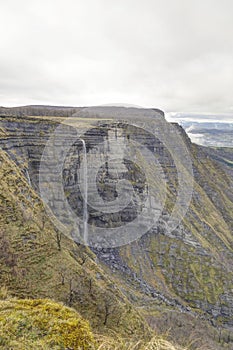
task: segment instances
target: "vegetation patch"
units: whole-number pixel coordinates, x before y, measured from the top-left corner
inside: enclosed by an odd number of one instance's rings
[[[82,319],[76,311],[47,299],[26,300],[17,300],[11,299],[9,300],[0,301],[0,348],[5,349],[67,349],[82,350],[95,349],[95,342],[89,326],[88,322]]]

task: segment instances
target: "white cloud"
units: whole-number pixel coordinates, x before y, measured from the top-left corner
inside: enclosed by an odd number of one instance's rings
[[[79,105],[92,105],[112,103],[125,103],[160,108],[168,112],[232,113],[233,87],[233,23],[232,19],[233,5],[232,0],[198,0],[194,1],[172,0],[159,1],[155,0],[120,0],[116,1],[106,0],[68,0],[64,1],[54,0],[21,0],[10,0],[0,4],[0,29],[2,34],[0,41],[0,105],[15,105],[33,103]]]

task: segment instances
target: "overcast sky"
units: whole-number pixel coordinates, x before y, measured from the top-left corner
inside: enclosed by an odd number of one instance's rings
[[[223,119],[233,119],[233,0],[227,0],[94,0],[10,0],[6,1],[0,0],[0,106],[10,106],[32,104],[48,104],[82,106],[118,103],[160,108],[172,116],[176,113],[220,114]]]

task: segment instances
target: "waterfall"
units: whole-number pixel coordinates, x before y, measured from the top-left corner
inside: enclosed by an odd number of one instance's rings
[[[29,173],[27,169],[25,169],[25,174],[28,182],[30,186],[32,186],[30,178]]]
[[[89,243],[88,242],[88,212],[87,208],[88,192],[87,170],[87,158],[86,145],[84,140],[82,138],[81,140],[83,147],[83,179],[84,183],[83,190],[84,188],[83,209],[83,239],[85,244]]]

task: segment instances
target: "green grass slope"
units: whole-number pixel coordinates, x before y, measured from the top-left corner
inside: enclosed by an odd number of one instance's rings
[[[58,245],[57,232],[47,216],[40,199],[28,184],[24,177],[16,166],[2,150],[0,156],[0,180],[1,184],[0,191],[0,209],[1,213],[0,230],[0,285],[7,287],[12,295],[18,298],[51,298],[64,303],[77,309],[86,319],[90,320],[92,326],[96,329],[106,333],[110,329],[118,329],[119,334],[126,336],[145,338],[150,335],[150,331],[145,321],[111,280],[97,264],[94,256],[89,250],[77,245],[64,236],[60,237]]]
[[[96,345],[93,334],[91,333],[89,323],[82,319],[78,313],[72,309],[56,303],[50,300],[43,299],[35,300],[17,300],[12,299],[8,300],[0,301],[0,348],[5,349],[24,350],[28,349],[32,350],[78,349],[87,350],[96,349]]]
[[[117,333],[111,336],[106,336],[92,333],[88,322],[83,319],[76,311],[61,304],[48,299],[34,299],[36,300],[27,299],[21,300],[9,298],[5,300],[1,300],[1,291],[0,294],[0,349],[9,350],[102,350],[184,350],[174,345],[162,337],[157,336],[146,342],[138,340],[132,340],[120,337]]]

